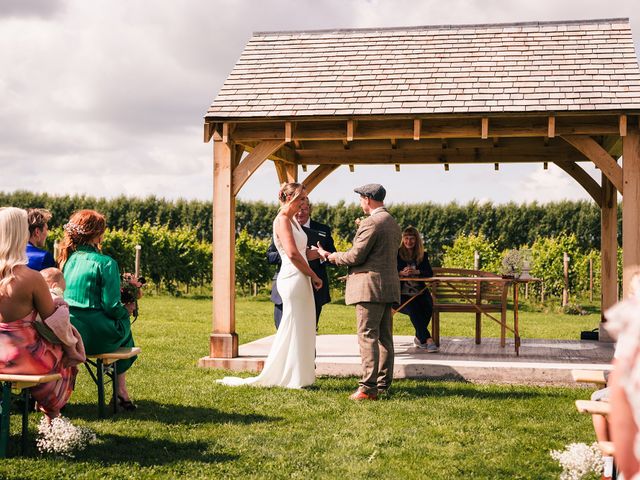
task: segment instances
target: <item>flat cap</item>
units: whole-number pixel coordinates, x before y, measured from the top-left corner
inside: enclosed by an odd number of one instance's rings
[[[368,197],[376,201],[383,202],[386,195],[386,190],[382,185],[378,184],[367,184],[360,187],[354,189],[354,192],[359,194],[362,196]]]

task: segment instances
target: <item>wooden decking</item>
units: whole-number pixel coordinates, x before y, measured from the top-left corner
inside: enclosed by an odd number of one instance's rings
[[[571,369],[609,370],[613,351],[613,344],[593,341],[579,341],[536,339],[523,339],[519,357],[514,354],[513,339],[507,339],[507,347],[500,347],[500,338],[483,338],[482,344],[476,345],[473,338],[453,337],[443,337],[440,353],[428,353],[415,347],[411,336],[395,336],[394,341],[396,357],[394,372],[396,378],[450,378],[473,382],[494,383],[567,385],[575,385],[571,376]],[[316,371],[318,375],[343,376],[360,376],[360,360],[356,335],[319,335],[317,339]],[[240,357],[227,361],[225,368],[241,370],[258,371],[262,368],[274,337],[270,336],[239,347]],[[208,363],[204,358],[200,366],[221,366]]]

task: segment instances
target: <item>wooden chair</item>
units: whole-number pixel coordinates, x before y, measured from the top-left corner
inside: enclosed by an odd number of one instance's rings
[[[431,289],[433,301],[433,310],[432,321],[433,337],[436,344],[440,345],[440,313],[475,313],[475,344],[481,344],[481,326],[482,316],[486,315],[501,325],[501,346],[505,347],[505,330],[507,310],[507,300],[508,286],[499,275],[488,272],[477,270],[446,268],[433,268],[434,276],[439,277],[453,277],[484,278],[483,282],[471,280],[467,282],[453,283],[449,284],[444,281]],[[499,320],[494,317],[492,313],[499,314]]]
[[[605,401],[580,400],[576,400],[575,404],[578,412],[593,415],[601,415],[607,417],[611,411],[611,404]],[[594,384],[601,388],[606,385],[606,376],[605,371],[599,370],[572,370],[571,374],[574,380],[579,383],[589,383]],[[608,441],[599,441],[598,445],[603,455],[613,457],[615,450],[612,442]],[[613,470],[613,478],[616,477],[614,463]]]
[[[98,395],[98,414],[103,419],[106,415],[105,390],[105,376],[110,379],[112,384],[113,404],[113,412],[115,415],[118,411],[117,390],[117,373],[116,362],[119,360],[127,359],[140,354],[142,348],[136,347],[130,347],[126,348],[120,348],[112,352],[100,354],[87,355],[87,360],[85,366],[97,387]]]
[[[62,378],[60,374],[34,375],[0,374],[0,383],[2,386],[2,394],[0,406],[0,458],[5,458],[7,454],[10,437],[10,428],[11,394],[12,390],[18,391],[24,403],[22,411],[21,451],[23,455],[26,451],[28,428],[29,400],[30,396],[30,388],[37,385],[59,380]]]

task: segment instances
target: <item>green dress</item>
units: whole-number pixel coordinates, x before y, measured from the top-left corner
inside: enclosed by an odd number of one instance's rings
[[[87,354],[97,354],[111,352],[121,347],[134,347],[134,342],[131,332],[129,314],[120,300],[120,274],[116,261],[110,257],[99,252],[91,246],[81,245],[68,259],[64,265],[63,271],[67,286],[64,297],[69,305],[71,322],[78,330],[82,338]],[[124,373],[137,358],[133,358],[117,361],[117,373]]]

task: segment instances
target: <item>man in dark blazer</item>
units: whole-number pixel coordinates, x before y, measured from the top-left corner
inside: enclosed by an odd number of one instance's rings
[[[307,247],[316,246],[319,241],[325,250],[332,252],[336,251],[331,234],[331,230],[328,226],[310,219],[311,207],[307,199],[302,205],[299,211],[296,215],[297,220],[303,228],[308,237]],[[316,329],[323,305],[330,302],[329,287],[329,282],[326,270],[327,262],[320,259],[317,253],[314,251],[308,256],[311,269],[322,279],[323,285],[319,290],[314,290],[314,294],[316,314]],[[277,330],[279,326],[282,316],[282,300],[277,289],[276,281],[277,271],[272,283],[271,300],[274,304],[274,322]],[[272,240],[267,252],[267,259],[270,264],[274,265],[278,265],[278,271],[281,264],[281,258]]]

